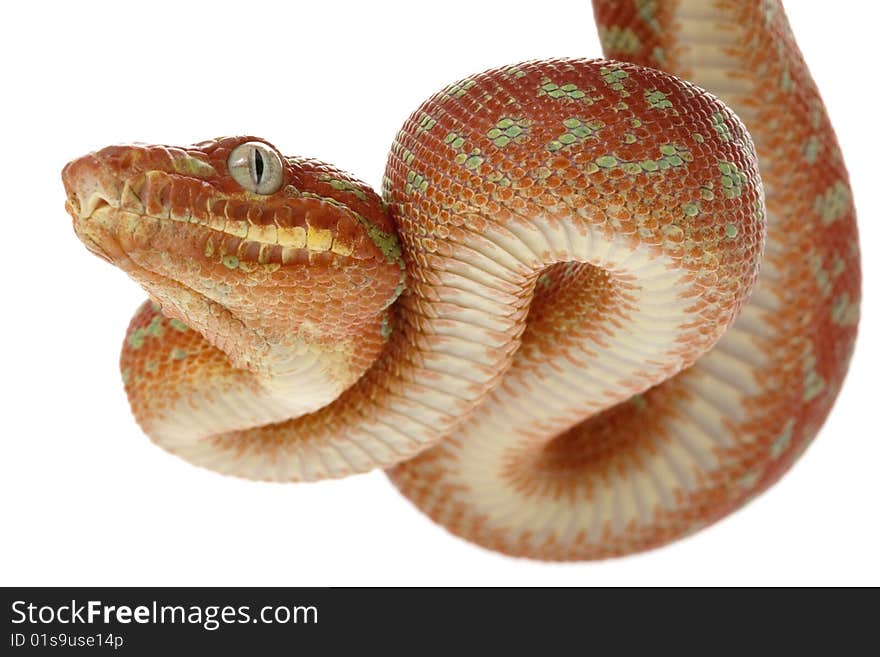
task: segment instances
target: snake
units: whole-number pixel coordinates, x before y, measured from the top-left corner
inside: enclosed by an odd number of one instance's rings
[[[537,560],[594,560],[645,551],[692,534],[743,506],[779,479],[803,453],[823,424],[841,388],[856,339],[861,285],[857,228],[847,170],[826,111],[779,0],[592,0],[605,59],[555,58],[502,66],[450,83],[413,112],[394,138],[379,193],[347,172],[314,158],[282,155],[271,142],[255,136],[222,137],[183,147],[134,143],[109,146],[71,161],[62,174],[73,230],[88,250],[128,273],[150,296],[130,321],[120,356],[122,377],[134,418],[153,443],[195,465],[251,480],[299,483],[384,469],[402,495],[451,533],[491,550]]]

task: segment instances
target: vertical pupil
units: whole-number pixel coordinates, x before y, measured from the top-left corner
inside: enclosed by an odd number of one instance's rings
[[[255,149],[254,154],[254,166],[256,181],[259,184],[262,178],[264,169],[264,163],[263,158],[259,150]]]

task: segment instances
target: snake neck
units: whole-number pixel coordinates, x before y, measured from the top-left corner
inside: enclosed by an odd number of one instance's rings
[[[266,400],[267,411],[265,421],[295,417],[315,411],[331,402],[360,377],[384,342],[383,330],[387,320],[384,313],[365,318],[348,328],[349,332],[322,332],[301,314],[277,312],[278,304],[254,304],[252,311],[245,307],[229,309],[198,293],[183,293],[177,289],[170,290],[165,280],[162,285],[152,285],[152,276],[139,272],[133,276],[150,292],[155,304],[154,309],[179,326],[185,325],[198,333],[234,367],[248,373],[249,387]],[[129,331],[129,338],[136,332],[136,328]]]

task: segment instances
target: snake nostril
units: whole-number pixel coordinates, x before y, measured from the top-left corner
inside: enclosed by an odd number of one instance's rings
[[[62,170],[62,179],[67,196],[67,208],[70,213],[81,219],[89,219],[97,209],[107,206],[116,207],[119,203],[118,182],[113,175],[109,175],[101,160],[96,154],[92,153],[69,162]]]
[[[104,207],[109,207],[113,205],[102,193],[93,191],[84,202],[79,198],[79,194],[76,195],[79,207],[79,216],[84,219],[92,217],[96,211]]]

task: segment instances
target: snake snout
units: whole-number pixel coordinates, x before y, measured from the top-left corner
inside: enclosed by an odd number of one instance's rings
[[[93,153],[66,164],[62,172],[62,178],[67,196],[66,208],[75,220],[88,220],[99,208],[107,206],[118,208],[122,185],[120,180],[115,176],[109,173],[99,158]]]
[[[125,185],[120,177],[114,173],[103,155],[103,150],[79,158],[68,163],[62,171],[62,179],[67,197],[64,207],[72,218],[74,231],[89,251],[112,263],[116,263],[124,254],[118,239],[116,210],[120,205],[121,191]]]

